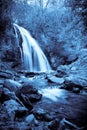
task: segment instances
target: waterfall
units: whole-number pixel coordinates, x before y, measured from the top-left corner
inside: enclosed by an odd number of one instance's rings
[[[36,41],[30,34],[27,30],[20,26],[16,24],[14,24],[16,28],[18,28],[19,31],[21,35],[23,43],[22,41],[23,58],[24,64],[24,69],[29,70],[31,72],[39,72],[37,71],[42,72],[47,72],[51,70],[51,68],[47,59],[44,53],[41,49]]]

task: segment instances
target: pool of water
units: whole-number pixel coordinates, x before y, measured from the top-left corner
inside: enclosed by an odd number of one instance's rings
[[[57,102],[59,98],[63,99],[67,98],[68,94],[69,93],[65,90],[57,88],[43,88],[38,91],[45,97],[51,100],[56,102],[56,100]]]

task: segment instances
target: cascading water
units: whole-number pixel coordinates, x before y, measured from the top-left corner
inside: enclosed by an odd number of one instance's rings
[[[45,55],[41,49],[38,45],[38,43],[36,41],[30,34],[27,30],[20,26],[16,24],[15,25],[14,23],[15,27],[17,27],[22,37],[23,42],[22,45],[23,53],[24,67],[25,69],[30,71],[31,72],[39,72],[37,71],[42,72],[47,72],[51,70],[51,68],[47,59]]]

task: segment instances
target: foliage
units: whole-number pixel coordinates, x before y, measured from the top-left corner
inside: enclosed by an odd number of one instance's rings
[[[9,1],[5,0],[0,0],[0,32],[3,32],[1,34],[6,32],[7,27],[9,30],[11,27],[12,20],[11,11],[13,4],[14,3],[13,0],[7,0]]]
[[[13,19],[14,22],[24,27],[30,31],[33,37],[37,40],[47,56],[50,62],[53,66],[55,69],[58,65],[62,64],[66,64],[67,62],[68,57],[73,54],[76,55],[82,47],[86,47],[87,45],[87,40],[86,33],[84,33],[84,30],[86,30],[86,25],[87,21],[86,20],[86,11],[87,11],[86,7],[85,3],[86,4],[85,0],[81,0],[75,1],[77,0],[60,0],[62,1],[57,0],[36,0],[30,1],[32,0],[19,0],[13,1],[13,7],[12,4],[8,2],[12,2],[12,0],[8,0],[7,5],[9,4],[10,6],[6,6],[8,7],[7,10],[8,10],[6,13],[2,11],[2,13],[4,13],[5,14],[0,16],[8,17],[7,19],[8,21]],[[12,8],[12,13],[10,14],[9,12],[11,8]],[[5,9],[5,7],[1,7],[4,9]]]
[[[66,1],[65,0],[66,6],[71,7],[74,12],[75,10],[75,12],[80,14],[81,15],[84,22],[85,27],[87,30],[87,0],[67,0]]]

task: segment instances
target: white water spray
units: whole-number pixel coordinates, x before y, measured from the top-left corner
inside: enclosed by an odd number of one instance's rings
[[[14,24],[18,29],[21,35],[23,41],[22,45],[23,53],[24,67],[25,69],[30,71],[31,72],[48,72],[52,69],[51,68],[47,59],[45,55],[41,49],[38,45],[38,43],[36,41],[30,34],[27,30],[20,26],[16,24]]]

